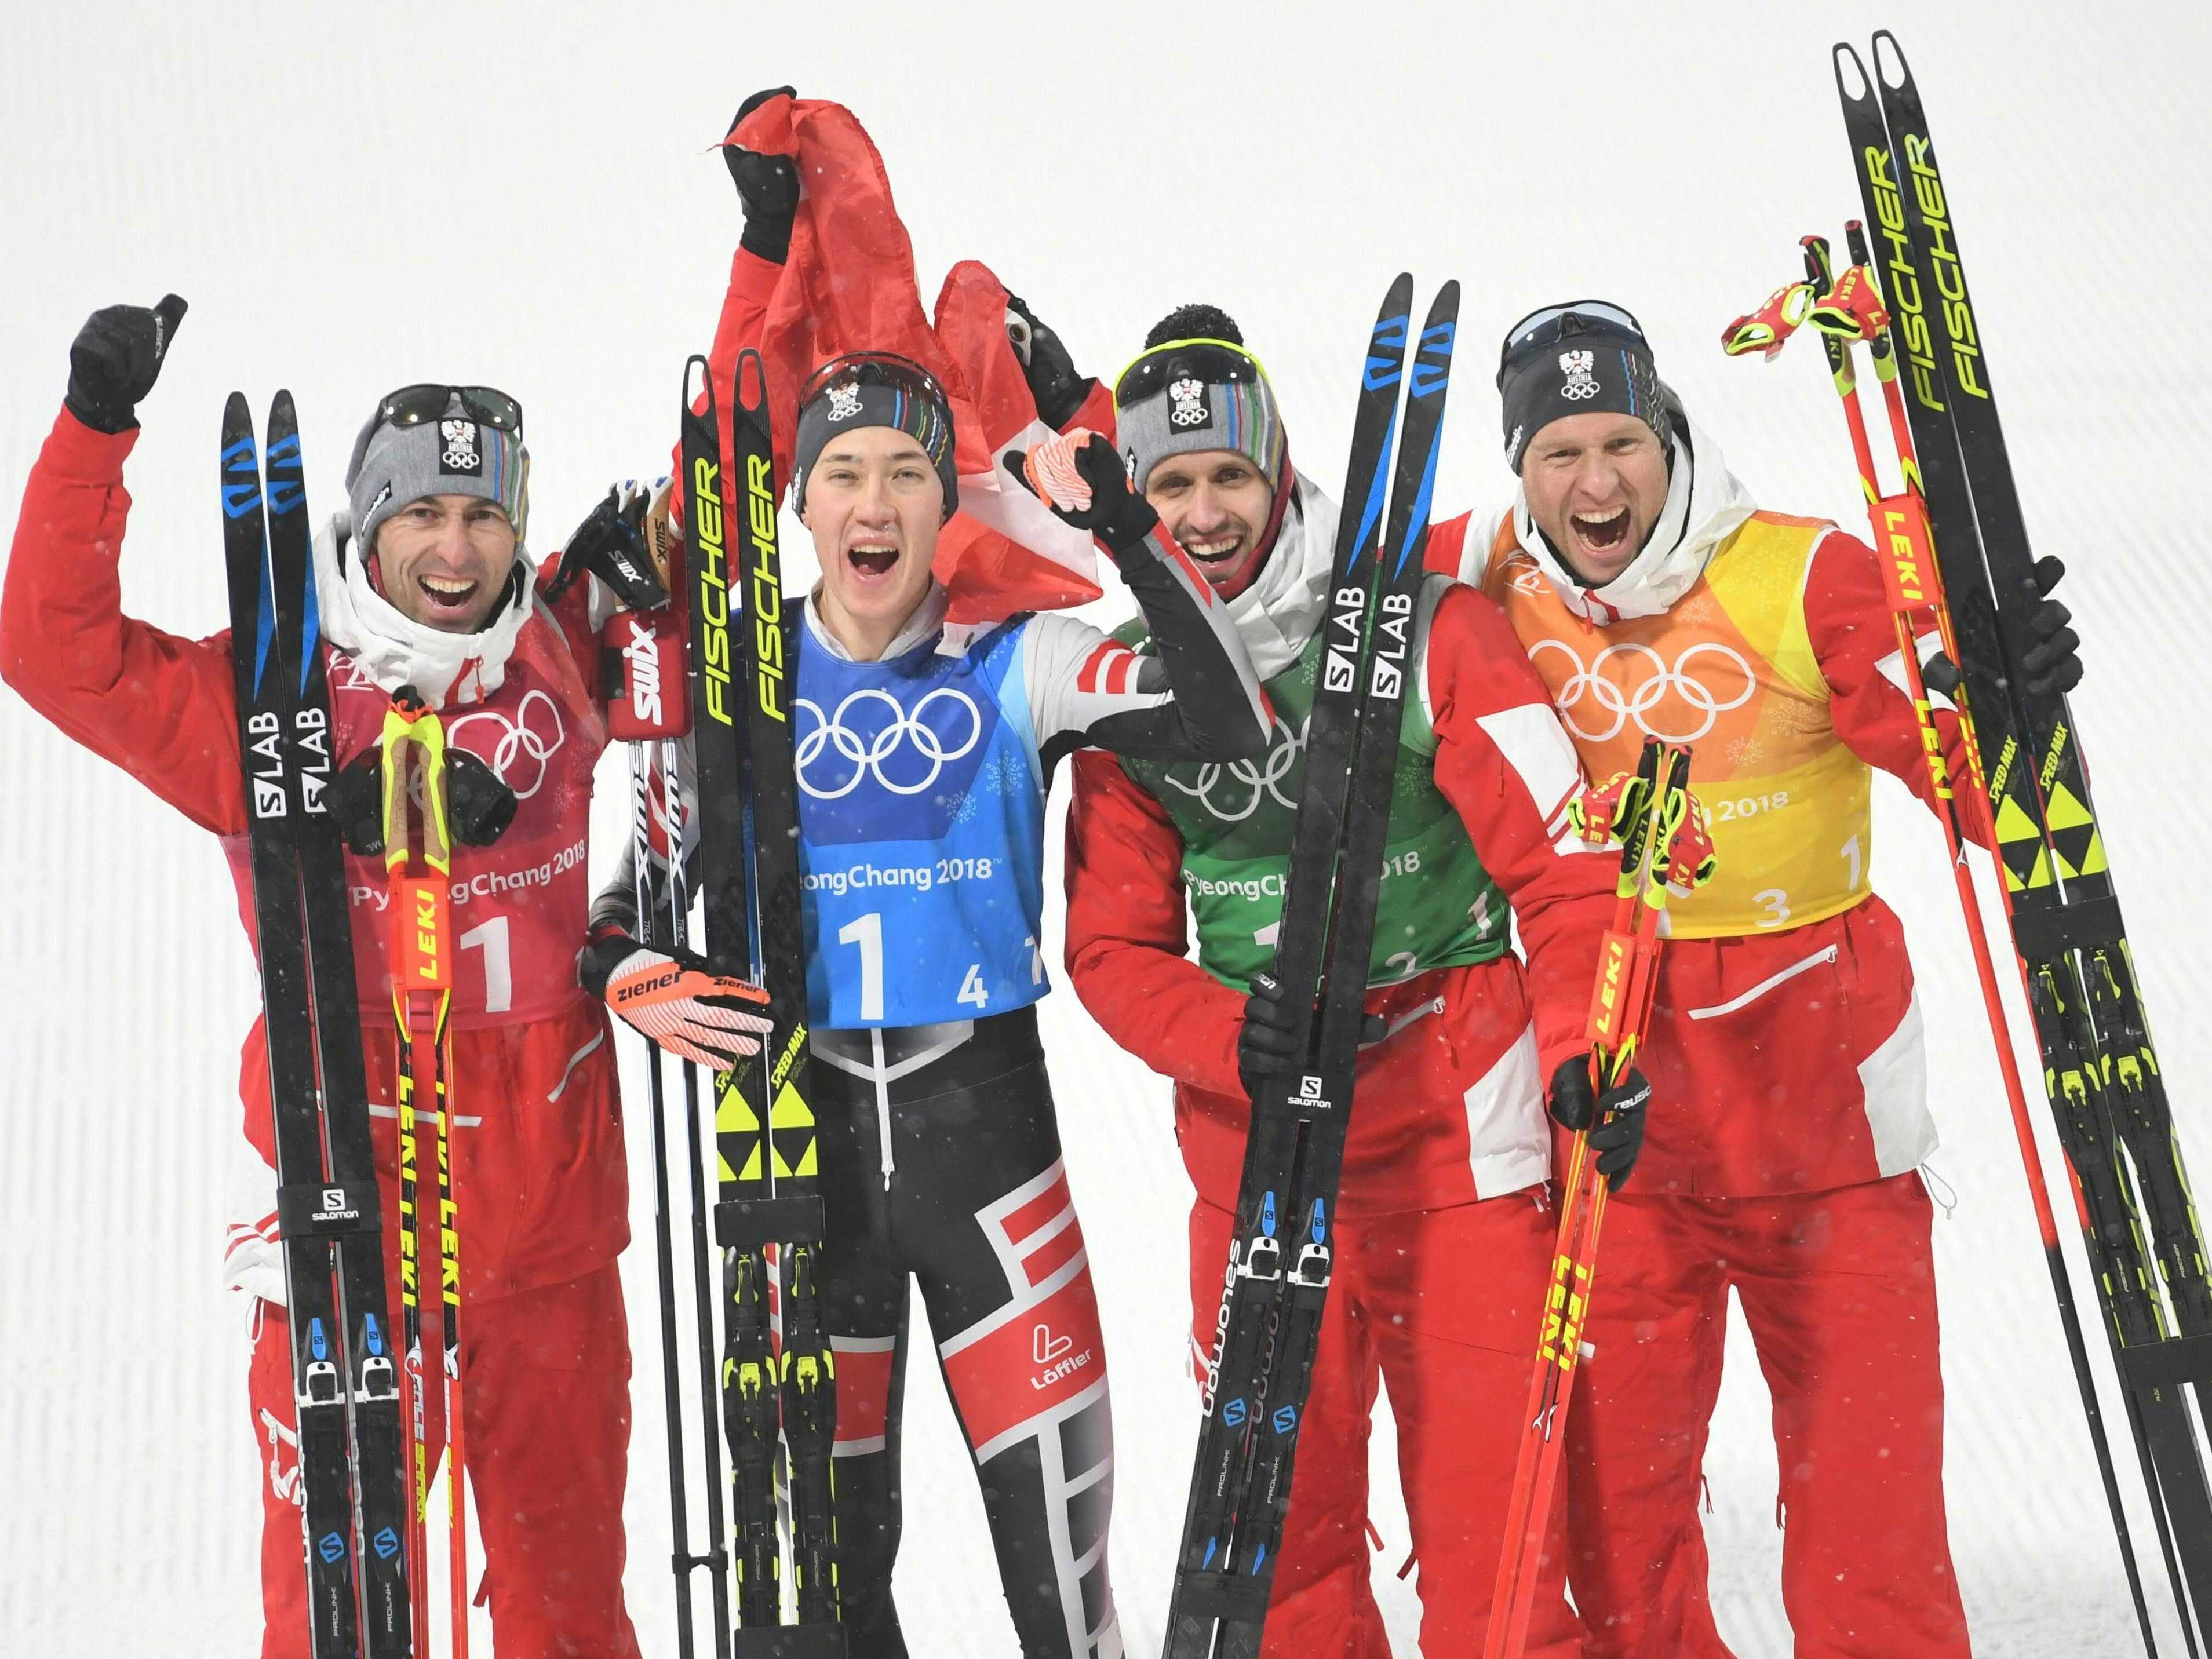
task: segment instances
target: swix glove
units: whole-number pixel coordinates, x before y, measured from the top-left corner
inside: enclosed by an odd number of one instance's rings
[[[1634,1169],[1644,1140],[1646,1109],[1652,1092],[1648,1080],[1632,1065],[1621,1079],[1601,1091],[1593,1081],[1591,1056],[1587,1052],[1563,1061],[1553,1077],[1547,1103],[1553,1119],[1571,1132],[1586,1133],[1589,1148],[1596,1155],[1595,1167],[1607,1179],[1609,1191],[1618,1193]]]
[[[739,240],[742,246],[757,256],[779,264],[785,263],[801,189],[795,163],[790,156],[765,155],[744,149],[726,138],[722,146],[724,158],[739,196],[745,222]],[[730,123],[730,134],[757,107],[777,96],[795,96],[793,87],[784,86],[757,91],[743,102]]]
[[[579,978],[585,989],[599,997],[615,1014],[659,1046],[684,1060],[720,1071],[732,1069],[740,1059],[759,1054],[762,1038],[772,1030],[766,990],[743,979],[713,973],[701,957],[684,949],[648,947],[623,933],[610,933],[588,945],[579,960]]]
[[[517,798],[491,767],[471,751],[450,746],[446,752],[447,817],[453,838],[461,844],[482,847],[495,843],[512,823],[519,805]],[[378,858],[386,853],[382,760],[381,750],[372,744],[337,774],[331,787],[331,808],[349,849],[360,857]]]
[[[1131,488],[1127,470],[1111,442],[1103,435],[1083,428],[1041,443],[1028,452],[1009,449],[1002,458],[1006,465],[1062,520],[1092,533],[1117,556],[1139,547],[1159,521],[1152,506]]]
[[[556,602],[586,572],[598,577],[615,596],[619,608],[632,611],[656,610],[668,602],[666,565],[657,559],[646,533],[646,517],[663,484],[628,480],[614,485],[569,537],[544,596]]]
[[[85,426],[106,434],[118,434],[138,426],[134,407],[149,393],[188,304],[173,293],[150,308],[125,305],[108,307],[94,313],[80,331],[70,349],[71,369],[65,399],[67,407]]]

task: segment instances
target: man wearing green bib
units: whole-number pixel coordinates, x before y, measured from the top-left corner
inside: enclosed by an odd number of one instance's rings
[[[1497,606],[1475,590],[1433,577],[1418,605],[1414,677],[1421,695],[1406,702],[1366,1005],[1375,1037],[1363,1050],[1335,1223],[1338,1249],[1263,1650],[1386,1659],[1390,1649],[1369,1584],[1366,1467],[1369,1420],[1387,1378],[1431,1655],[1481,1650],[1555,1226],[1545,1195],[1553,1158],[1543,1079],[1553,1078],[1551,1110],[1569,1128],[1593,1121],[1583,1032],[1600,934],[1610,919],[1618,856],[1587,848],[1568,821],[1584,775],[1543,686]],[[1081,1000],[1115,1041],[1174,1081],[1177,1136],[1197,1195],[1189,1225],[1194,1353],[1210,1352],[1255,1084],[1293,1068],[1270,969],[1279,927],[1338,507],[1291,467],[1272,388],[1225,314],[1194,305],[1164,319],[1116,387],[1118,439],[1137,485],[1229,605],[1276,714],[1270,748],[1256,760],[1169,765],[1087,751],[1077,757],[1068,832],[1068,971]],[[1556,1550],[1540,1589],[1528,1654],[1560,1659],[1581,1650]],[[1608,1176],[1625,1179],[1641,1140],[1641,1112],[1626,1110],[1591,1138]],[[1149,646],[1139,623],[1120,636],[1140,653]],[[1644,1085],[1632,1076],[1619,1103],[1631,1106]],[[1528,967],[1509,948],[1516,921]]]

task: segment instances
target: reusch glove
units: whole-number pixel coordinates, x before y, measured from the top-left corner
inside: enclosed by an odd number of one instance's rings
[[[759,154],[736,146],[726,135],[721,150],[739,196],[745,221],[739,245],[761,258],[780,264],[785,263],[800,191],[797,168],[792,157]],[[730,135],[757,107],[778,95],[795,96],[794,88],[785,86],[757,91],[743,102],[730,123]]]
[[[2083,671],[2078,654],[2079,637],[2070,627],[2069,608],[2048,597],[2065,574],[2063,562],[2057,556],[2046,556],[2035,562],[2031,580],[2026,585],[2031,596],[2042,601],[2028,621],[2039,642],[2021,659],[2029,690],[2039,696],[2065,695],[2080,684]]]
[[[188,304],[172,293],[151,308],[124,305],[108,307],[93,313],[79,332],[70,349],[71,370],[65,398],[66,406],[81,422],[96,431],[113,434],[137,427],[135,407],[150,392]]]
[[[614,485],[569,537],[544,592],[547,600],[557,602],[586,572],[598,577],[617,598],[619,609],[635,611],[659,609],[668,602],[666,572],[653,557],[642,526],[660,485],[629,480]]]
[[[1003,453],[1002,462],[1063,521],[1092,534],[1118,556],[1138,548],[1159,521],[1151,504],[1131,489],[1127,467],[1109,439],[1087,428],[1078,428],[1024,451],[1011,449]]]
[[[1595,1167],[1607,1179],[1609,1192],[1618,1193],[1634,1169],[1643,1143],[1651,1085],[1633,1065],[1620,1081],[1600,1093],[1591,1080],[1591,1056],[1586,1052],[1563,1061],[1553,1075],[1547,1099],[1553,1119],[1571,1132],[1587,1133],[1588,1146],[1596,1156]]]
[[[519,807],[519,799],[488,763],[469,750],[449,746],[445,756],[448,824],[455,841],[472,847],[494,844],[510,825]],[[339,771],[331,787],[331,810],[351,852],[363,858],[377,858],[385,854],[382,752],[373,744]]]
[[[1009,294],[1006,332],[1021,366],[1041,419],[1056,429],[1070,421],[1089,397],[1095,381],[1076,370],[1072,356],[1056,331],[1042,323],[1022,299]]]
[[[659,1047],[687,1060],[719,1071],[732,1070],[740,1059],[759,1054],[762,1038],[774,1029],[766,1014],[767,992],[746,981],[711,972],[701,957],[684,949],[648,947],[623,933],[615,932],[588,945],[579,960],[579,979],[585,989],[604,1000],[611,1011]]]
[[[1256,1102],[1273,1081],[1298,1073],[1305,1058],[1298,1044],[1296,1009],[1285,1000],[1282,986],[1272,975],[1264,972],[1254,976],[1250,985],[1237,1046],[1238,1073],[1249,1097]],[[1360,1037],[1363,1044],[1381,1041],[1388,1033],[1388,1024],[1381,1015],[1364,1014]]]

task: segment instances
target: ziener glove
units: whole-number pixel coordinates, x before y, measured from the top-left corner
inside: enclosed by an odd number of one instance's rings
[[[1138,548],[1159,521],[1150,503],[1132,489],[1125,465],[1108,438],[1083,428],[1041,443],[1029,452],[1010,449],[1001,457],[1005,465],[1060,518],[1074,527],[1090,532],[1117,556]]]
[[[701,957],[684,949],[648,947],[617,932],[589,945],[579,960],[579,977],[583,988],[605,1001],[611,1011],[655,1043],[680,1058],[720,1072],[732,1069],[740,1059],[759,1054],[762,1038],[774,1029],[766,1014],[767,992],[746,981],[711,972]]]
[[[1609,1191],[1618,1193],[1634,1169],[1644,1138],[1645,1112],[1652,1092],[1647,1079],[1632,1065],[1621,1080],[1600,1093],[1592,1081],[1590,1055],[1585,1052],[1563,1062],[1553,1074],[1547,1103],[1553,1119],[1571,1132],[1587,1133],[1588,1146],[1596,1156],[1595,1167],[1607,1179]]]
[[[798,171],[792,157],[750,152],[731,142],[737,127],[757,108],[776,96],[795,96],[794,88],[787,85],[756,91],[743,102],[732,120],[721,149],[738,194],[745,221],[739,245],[758,257],[778,264],[785,263],[800,191]]]
[[[85,426],[106,434],[119,434],[138,425],[134,407],[149,394],[188,304],[173,293],[150,308],[125,305],[112,306],[94,313],[81,330],[70,349],[71,370],[65,400],[67,407]]]

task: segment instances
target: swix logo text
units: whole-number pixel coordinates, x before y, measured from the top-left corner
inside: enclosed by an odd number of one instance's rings
[[[632,713],[641,721],[658,726],[662,719],[662,709],[659,658],[654,634],[635,617],[629,620],[631,638],[623,650]]]

